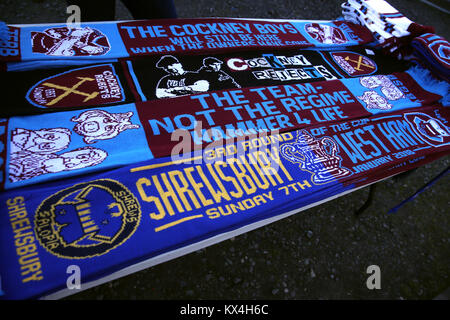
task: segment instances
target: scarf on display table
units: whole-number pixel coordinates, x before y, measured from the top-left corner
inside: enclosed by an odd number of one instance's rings
[[[418,58],[419,63],[428,68],[438,77],[444,80],[450,79],[450,57],[449,53],[450,49],[450,43],[443,38],[435,34],[427,33],[415,38],[411,43],[412,48],[413,47],[415,56]]]
[[[344,19],[367,27],[373,34],[378,43],[376,46],[383,49],[383,53],[394,56],[400,59],[414,60],[432,71],[434,75],[444,80],[448,81],[450,74],[450,62],[449,57],[450,43],[445,39],[434,33],[434,28],[429,26],[423,26],[412,21],[399,12],[388,3],[382,0],[350,0],[342,4],[342,11]]]
[[[102,282],[98,280],[109,275],[110,280],[213,244],[285,217],[309,206],[317,204],[393,175],[425,164],[450,152],[450,132],[443,122],[450,120],[449,108],[429,106],[418,110],[412,109],[333,123],[316,125],[304,129],[240,140],[234,143],[186,154],[175,160],[170,157],[159,158],[126,166],[113,170],[11,191],[0,194],[1,208],[0,222],[1,260],[7,262],[0,265],[2,288],[8,298],[17,299],[47,296],[58,297],[72,293],[66,288],[67,266],[74,263],[82,270],[82,285],[88,287]]]
[[[384,0],[349,0],[341,5],[344,19],[365,26],[372,32],[380,47],[384,48],[384,52],[391,55],[396,56],[400,59],[407,57],[411,54],[411,48],[409,45],[413,38],[429,32],[434,32],[434,27],[424,26],[413,22]]]
[[[172,99],[156,100],[111,106],[27,116],[16,116],[5,119],[0,125],[3,133],[0,138],[5,147],[2,153],[3,188],[8,189],[113,168],[130,163],[130,153],[136,162],[170,155],[172,150],[184,142],[188,144],[187,148],[202,148],[216,141],[233,139],[242,136],[277,130],[283,132],[319,124],[326,124],[407,109],[418,109],[440,101],[448,94],[450,84],[434,80],[426,70],[415,67],[404,72],[397,72],[387,75],[378,75],[302,83],[282,84],[274,81],[272,86],[255,86],[187,95]]]
[[[0,109],[0,116],[8,117],[18,115],[24,115],[111,105],[176,97],[190,94],[257,86],[267,86],[294,83],[309,83],[320,81],[386,74],[407,70],[413,64],[380,54],[378,51],[354,47],[349,50],[312,50],[306,49],[242,51],[208,54],[160,54],[138,59],[122,59],[118,62],[94,64],[87,66],[75,66],[61,68],[41,69],[18,72],[8,72],[0,73],[0,81],[10,84],[0,89],[0,93],[5,96],[7,108]]]
[[[120,22],[84,23],[77,26],[69,26],[65,24],[43,25],[7,25],[8,31],[1,41],[0,53],[1,61],[12,62],[29,62],[24,65],[28,68],[57,64],[77,64],[86,61],[112,59],[143,56],[165,53],[233,51],[241,49],[280,48],[315,48],[335,46],[340,47],[366,44],[373,41],[372,33],[364,27],[345,21],[266,20],[259,20],[211,18],[203,19],[145,20]]]
[[[386,55],[377,49],[377,33],[371,29],[345,20],[327,21],[221,19],[182,19],[81,24],[78,28],[61,25],[42,25],[0,26],[0,54],[6,70],[0,76],[12,85],[3,93],[9,107],[1,110],[0,129],[0,255],[1,297],[7,299],[58,298],[74,293],[66,287],[67,265],[76,264],[81,270],[83,288],[88,288],[174,258],[249,231],[394,175],[423,165],[450,153],[449,104],[450,85],[447,78],[435,79],[436,70],[445,66],[441,61],[420,64]],[[394,25],[389,32],[400,38],[409,25],[393,15],[379,20]],[[437,60],[434,56],[423,51],[422,60]],[[437,39],[420,34],[426,41],[434,43]]]

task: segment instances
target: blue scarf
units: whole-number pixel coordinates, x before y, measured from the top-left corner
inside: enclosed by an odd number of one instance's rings
[[[366,28],[344,21],[260,20],[232,19],[180,19],[159,21],[153,20],[145,20],[125,22],[84,23],[79,26],[62,24],[46,25],[9,25],[7,35],[3,32],[0,41],[5,47],[0,47],[0,62],[34,61],[38,64],[57,59],[70,66],[72,60],[95,60],[99,61],[127,57],[145,56],[163,53],[202,52],[216,52],[240,49],[284,48],[310,48],[355,46],[370,43],[373,39],[372,34]]]
[[[324,125],[320,125],[270,136],[262,135],[220,147],[206,149],[202,152],[186,154],[178,158],[166,157],[142,162],[109,171],[0,193],[0,243],[1,274],[4,297],[10,299],[36,298],[58,292],[60,296],[72,293],[66,289],[67,266],[74,263],[81,268],[81,284],[85,285],[118,271],[117,276],[151,266],[168,255],[178,256],[288,216],[310,205],[314,205],[373,182],[424,164],[448,153],[450,149],[449,110],[439,106],[413,109]]]

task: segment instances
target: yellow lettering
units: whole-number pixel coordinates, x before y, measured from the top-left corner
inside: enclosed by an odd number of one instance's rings
[[[161,177],[168,191],[164,191],[157,177],[158,176],[152,176],[152,180],[158,191],[160,196],[162,199],[165,206],[168,211],[169,215],[173,215],[175,214],[171,204],[170,203],[170,198],[175,204],[175,205],[179,212],[184,212],[184,210],[179,200],[168,179],[166,174],[162,172]]]
[[[28,226],[30,223],[28,218],[25,218],[23,219],[11,222],[12,227],[14,230],[18,228]]]
[[[301,182],[297,182],[297,183],[303,191],[306,187],[311,187],[310,183],[306,180],[303,180],[303,185]]]
[[[204,184],[196,181],[194,179],[192,176],[192,172],[195,171],[195,167],[188,167],[190,168],[185,168],[184,170],[189,181],[191,185],[197,194],[203,206],[207,206],[213,204],[213,201],[210,199],[206,199],[204,195],[201,190],[204,186]],[[203,171],[199,171],[197,170],[203,181],[207,180],[206,176],[204,175]],[[209,181],[208,184],[210,184]]]
[[[246,209],[250,209],[256,206],[253,200],[254,199],[247,199],[241,202],[244,204],[244,205]]]
[[[189,185],[181,171],[176,170],[168,172],[169,176],[169,177],[176,190],[178,195],[183,203],[187,211],[191,211],[193,209],[192,208],[187,198],[186,199],[186,194],[191,200],[194,204],[197,209],[201,207],[196,197],[195,196],[193,191],[189,189]],[[174,177],[178,177],[183,186],[182,187]]]
[[[225,181],[230,182],[235,186],[236,191],[231,191],[230,193],[234,198],[238,198],[242,197],[243,193],[243,191],[240,186],[237,182],[235,178],[227,176],[226,177],[220,167],[224,167],[228,165],[227,164],[223,162],[215,162],[214,165],[215,170],[219,173],[220,178]]]
[[[260,205],[262,203],[266,203],[266,201],[262,195],[258,195],[253,198],[256,204],[256,205]]]
[[[18,247],[16,248],[16,252],[18,256],[20,256],[24,255],[28,253],[34,252],[36,250],[36,246],[34,243],[29,245]]]
[[[237,179],[238,179],[240,184],[248,195],[253,194],[257,190],[256,186],[251,179],[246,173],[246,171],[242,164],[240,163],[238,159],[233,158],[229,160],[229,162],[230,166],[235,174]],[[236,163],[239,168],[239,170],[238,170],[235,165]]]
[[[243,141],[241,145],[244,151],[248,151],[246,150],[251,149],[251,142],[248,140],[244,140],[246,141]]]
[[[19,202],[19,204],[23,203],[24,202],[24,198],[20,196],[19,196],[12,199],[8,199],[6,202],[9,207],[11,207],[15,205]]]
[[[16,239],[15,241],[15,245],[16,247],[20,247],[28,243],[30,243],[34,242],[34,237],[32,236],[27,236],[25,237]]]
[[[146,178],[140,178],[136,183],[137,188],[140,196],[143,201],[150,202],[154,202],[157,208],[159,213],[157,214],[152,212],[150,215],[151,218],[157,220],[163,219],[165,215],[165,211],[159,199],[159,198],[152,196],[148,196],[145,192],[143,185],[148,186],[152,185],[151,184],[150,180]]]
[[[232,209],[234,213],[238,212],[239,210],[244,212],[245,208],[242,202],[238,202],[237,204],[230,204],[230,208]]]
[[[207,187],[209,191],[213,197],[216,203],[221,203],[222,199],[223,198],[228,201],[232,200],[226,189],[217,175],[213,169],[211,164],[209,163],[205,166],[207,166],[209,172],[213,178],[219,190],[217,190],[213,187],[204,174],[203,170],[200,165],[196,167],[196,168],[200,175],[203,181]]]
[[[220,217],[220,213],[217,212],[217,208],[211,208],[207,210],[206,209],[206,213],[210,219],[214,219]]]
[[[249,161],[246,160],[245,156],[241,155],[240,158],[249,172],[253,179],[255,181],[259,188],[263,189],[267,189],[270,185],[264,174],[261,171],[257,164],[253,160],[253,164],[260,177],[262,181],[263,182],[260,181],[254,171],[250,165]]]

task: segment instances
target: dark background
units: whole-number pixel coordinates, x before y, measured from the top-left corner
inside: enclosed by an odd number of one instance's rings
[[[399,180],[389,179],[379,182],[373,205],[361,216],[355,217],[353,213],[363,204],[368,194],[368,187],[237,237],[145,270],[70,296],[68,299],[356,299],[433,299],[450,287],[450,254],[449,175],[400,209],[396,214],[388,215],[387,211],[409,196],[450,164],[450,156],[441,159],[416,170],[409,176]],[[339,17],[341,0],[262,0],[248,1],[226,0],[174,0],[179,18],[202,17],[231,17],[329,20]],[[0,20],[9,23],[41,23],[66,22],[66,1],[47,0],[36,1],[0,0]],[[389,0],[391,4],[408,17],[418,23],[434,26],[437,34],[449,39],[448,14],[417,0]],[[367,290],[367,267],[374,264],[381,268],[381,290]],[[133,19],[121,2],[117,1],[116,20]],[[449,0],[435,0],[447,13],[450,9]]]

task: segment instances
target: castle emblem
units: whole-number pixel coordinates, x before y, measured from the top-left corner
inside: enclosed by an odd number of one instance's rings
[[[56,256],[73,259],[86,258],[102,255],[124,243],[135,231],[139,224],[141,212],[139,202],[127,188],[115,180],[105,179],[100,179],[91,182],[81,183],[65,189],[44,200],[37,210],[35,218],[35,231],[41,244],[50,252]]]

